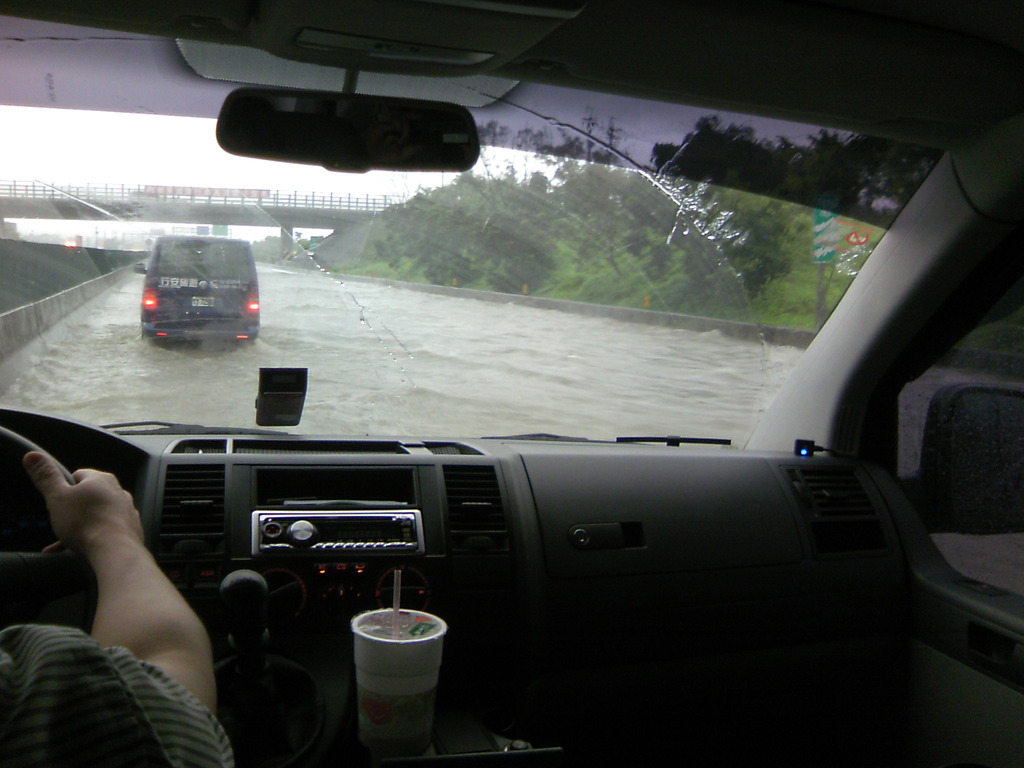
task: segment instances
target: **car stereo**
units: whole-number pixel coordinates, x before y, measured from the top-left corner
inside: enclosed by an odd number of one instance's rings
[[[361,509],[357,511],[337,510],[293,510],[285,511],[257,510],[252,513],[252,555],[300,554],[305,553],[321,555],[328,553],[361,555],[386,554],[420,554],[425,551],[420,510],[406,509],[401,511]]]

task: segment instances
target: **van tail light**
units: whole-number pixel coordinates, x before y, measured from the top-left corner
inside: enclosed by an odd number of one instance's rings
[[[144,292],[142,300],[142,307],[150,309],[156,309],[158,305],[157,295],[155,291],[148,290]]]
[[[246,303],[246,308],[249,312],[256,313],[260,311],[260,305],[259,298],[258,294],[254,294],[249,297]]]

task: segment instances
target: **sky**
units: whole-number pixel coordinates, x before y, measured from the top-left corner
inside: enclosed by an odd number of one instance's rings
[[[37,181],[59,188],[94,185],[214,187],[288,192],[410,197],[419,189],[438,186],[453,178],[455,174],[375,172],[356,174],[332,172],[317,166],[243,158],[226,153],[216,142],[214,119],[117,112],[92,112],[79,110],[0,106],[0,145],[3,149],[0,183]],[[21,235],[57,241],[82,235],[85,245],[102,246],[109,236],[133,233],[146,233],[162,228],[170,233],[173,223],[63,222],[48,220],[18,219],[13,221]],[[268,228],[232,226],[230,236],[255,240],[267,237]],[[488,149],[490,159],[480,164],[508,162],[512,151]],[[327,234],[329,230],[296,231],[296,237]]]
[[[39,181],[59,188],[99,184],[237,188],[277,191],[411,197],[419,188],[439,186],[453,174],[375,172],[352,174],[332,172],[316,166],[243,158],[228,154],[217,145],[214,119],[121,112],[95,112],[67,109],[0,106],[0,138],[4,159],[0,173],[0,183],[12,181]],[[586,94],[585,107],[554,103],[568,92],[555,90],[550,94],[542,89],[536,99],[540,114],[557,114],[560,110],[596,116],[598,122],[625,126],[622,148],[642,161],[649,159],[651,146],[655,141],[680,140],[704,111],[654,103],[641,106],[623,98]],[[761,120],[757,127],[763,135],[807,135],[809,127]],[[512,108],[502,111],[502,117],[516,124],[546,127],[550,124],[530,113]],[[489,149],[488,162],[500,167],[510,162],[511,150]],[[20,221],[19,231],[39,233],[42,222]],[[93,239],[99,241],[102,235],[94,226]],[[615,120],[624,115],[641,120]]]
[[[0,106],[0,139],[5,159],[0,174],[3,179],[39,180],[51,183],[83,184],[99,182],[171,186],[224,186],[299,191],[375,194],[411,194],[410,186],[441,184],[440,174],[405,175],[386,172],[351,174],[332,172],[319,167],[235,157],[221,150],[215,139],[215,119],[122,112],[91,112],[79,110]],[[628,99],[623,97],[545,88],[524,89],[522,98],[531,104],[531,111],[496,106],[494,116],[506,121],[513,133],[520,127],[551,128],[549,123],[536,115],[550,115],[579,124],[587,114],[595,119],[598,136],[606,123],[620,131],[621,148],[640,162],[648,162],[653,144],[666,141],[679,142],[709,110]],[[723,121],[752,125],[763,138],[783,136],[800,142],[816,129],[807,125],[722,113]]]
[[[4,106],[0,108],[0,142],[4,157],[0,179],[77,185],[105,183],[174,186],[208,186],[348,194],[411,194],[409,178],[393,173],[342,174],[311,166],[236,157],[221,150],[215,139],[215,120],[210,119],[123,113],[108,113]],[[438,174],[422,174],[416,183],[439,184]]]
[[[110,184],[261,189],[286,192],[411,196],[422,186],[433,187],[443,183],[451,174],[402,174],[379,172],[352,174],[332,172],[319,167],[238,157],[224,152],[216,142],[214,119],[123,113],[90,112],[77,110],[0,106],[0,142],[4,158],[0,174],[0,183],[38,181],[58,187]],[[52,234],[63,238],[84,232],[86,245],[99,245],[108,233],[149,230],[148,225],[59,222],[21,219],[15,222],[22,235]],[[257,239],[267,236],[262,228],[232,227],[232,236]],[[327,230],[312,230],[299,235],[324,234]]]

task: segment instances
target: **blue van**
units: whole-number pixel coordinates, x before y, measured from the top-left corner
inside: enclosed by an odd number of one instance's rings
[[[160,340],[200,340],[209,339],[252,340],[257,337],[260,323],[260,306],[258,280],[250,245],[246,241],[213,237],[187,236],[164,236],[155,242],[150,259],[144,270],[145,276],[141,308],[142,336]]]

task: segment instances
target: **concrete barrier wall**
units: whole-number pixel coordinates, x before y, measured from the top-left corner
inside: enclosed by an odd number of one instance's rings
[[[773,345],[807,348],[815,334],[808,330],[762,325],[648,310],[593,304],[583,302],[424,284],[335,273],[335,277],[350,282],[362,282],[385,285],[428,293],[500,303],[511,303],[578,314],[611,318],[623,321],[702,332],[715,331],[737,338],[754,341],[763,341]]]
[[[46,298],[4,313],[0,315],[0,362],[5,361],[19,349],[35,339],[73,311],[112,286],[127,278],[132,270],[124,268],[95,278]]]
[[[143,253],[83,247],[67,247],[63,245],[0,238],[0,313],[16,309],[77,286],[139,260],[144,257]]]
[[[44,333],[71,312],[128,275],[127,266],[145,257],[144,253],[99,248],[77,247],[15,239],[3,238],[0,244],[0,363],[7,361],[18,350]]]

